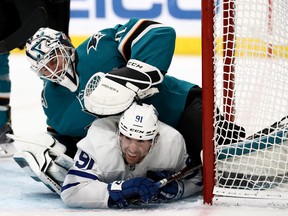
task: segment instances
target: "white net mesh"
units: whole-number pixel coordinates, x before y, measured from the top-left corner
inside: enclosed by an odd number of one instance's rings
[[[215,131],[214,140],[216,156],[215,166],[216,176],[215,194],[231,195],[231,190],[237,190],[237,196],[246,196],[247,191],[262,191],[252,196],[271,197],[271,190],[275,191],[288,199],[288,193],[283,193],[288,187],[288,147],[287,138],[288,126],[287,122],[288,108],[288,79],[286,74],[288,69],[288,5],[286,0],[241,0],[215,1],[214,34],[214,67],[215,71],[214,84],[215,115],[214,122]],[[235,137],[231,140],[231,134],[237,133],[237,128],[234,124],[228,128],[222,123],[230,121],[244,128],[246,133],[245,137]],[[220,145],[220,140],[226,140],[224,145]]]

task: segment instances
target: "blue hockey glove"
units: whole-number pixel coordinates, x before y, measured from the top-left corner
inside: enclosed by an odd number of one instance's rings
[[[127,207],[131,204],[131,200],[134,198],[139,198],[142,202],[146,203],[150,201],[156,196],[158,192],[158,188],[155,184],[154,181],[148,178],[141,177],[137,177],[126,181],[115,181],[109,184],[107,188],[110,196],[109,198],[108,205],[110,207],[112,207],[116,205],[118,208],[123,208]]]
[[[164,201],[175,200],[181,198],[183,194],[184,190],[184,185],[182,180],[180,179],[176,180],[175,180],[160,188],[157,196],[158,201]],[[167,171],[155,172],[148,171],[147,173],[147,177],[152,179],[155,181],[159,181],[163,179],[172,175],[171,173]]]

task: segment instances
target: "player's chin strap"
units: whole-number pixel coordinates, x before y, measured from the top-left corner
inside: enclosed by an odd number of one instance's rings
[[[88,82],[85,88],[84,99],[84,103],[87,110],[93,113],[100,115],[107,115],[116,114],[121,112],[128,108],[137,97],[141,99],[149,97],[158,92],[158,89],[155,87],[151,87],[163,82],[163,76],[161,72],[155,67],[143,62],[134,59],[130,59],[125,67],[109,72],[111,73],[104,74],[100,72],[95,74]]]

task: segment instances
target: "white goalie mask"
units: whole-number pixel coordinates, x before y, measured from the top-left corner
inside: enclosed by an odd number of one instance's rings
[[[153,142],[154,144],[154,140],[158,133],[158,113],[154,106],[152,105],[144,104],[140,105],[135,102],[122,114],[122,115],[119,122],[119,132],[124,135],[131,138],[141,140],[153,140],[152,144]]]
[[[32,37],[27,40],[26,47],[26,55],[31,65],[32,70],[36,72],[39,77],[46,79],[59,84],[66,87],[73,92],[78,88],[79,82],[79,78],[76,72],[75,67],[75,49],[71,43],[69,39],[64,33],[48,28],[40,28]]]

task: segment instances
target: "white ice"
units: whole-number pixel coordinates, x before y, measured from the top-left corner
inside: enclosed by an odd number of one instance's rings
[[[86,216],[95,215],[118,216],[122,215],[129,216],[180,216],[184,215],[195,216],[197,215],[202,216],[253,216],[257,215],[266,216],[283,216],[288,214],[288,209],[280,209],[262,206],[262,208],[258,207],[212,206],[204,205],[202,195],[197,196],[184,200],[168,204],[145,206],[140,206],[135,209],[119,210],[105,209],[74,209],[66,207],[58,196],[50,192],[41,182],[37,182],[25,174],[23,170],[14,162],[12,158],[0,159],[0,216],[13,216],[17,215],[28,216],[69,216],[77,215]],[[12,118],[14,133],[20,136],[25,136],[40,133],[46,129],[44,112],[42,113],[40,95],[42,83],[32,71],[30,71],[28,63],[23,55],[14,55],[10,56],[12,88],[11,102],[12,108]],[[170,74],[197,84],[201,86],[201,65],[200,58],[188,56],[184,57],[175,56],[170,69]]]

